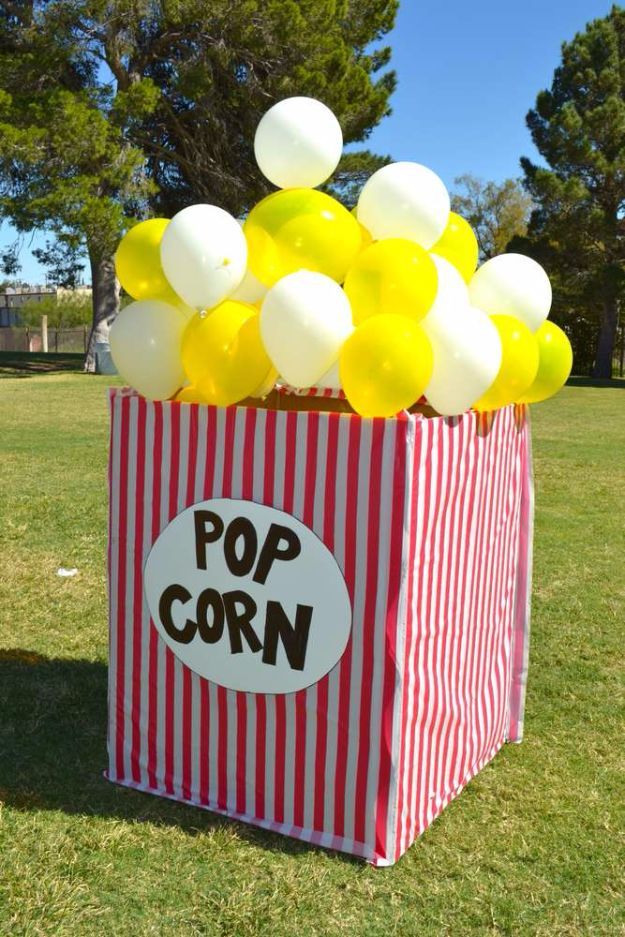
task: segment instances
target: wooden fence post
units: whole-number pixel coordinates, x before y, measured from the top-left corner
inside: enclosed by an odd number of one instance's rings
[[[42,344],[42,350],[44,353],[48,353],[48,315],[42,315],[41,320]]]

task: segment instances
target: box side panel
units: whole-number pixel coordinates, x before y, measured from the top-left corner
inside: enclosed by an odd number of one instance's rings
[[[533,550],[534,492],[530,413],[529,407],[525,407],[524,442],[521,458],[523,474],[520,513],[513,638],[512,649],[512,672],[509,707],[510,706],[507,739],[513,742],[520,742],[523,737],[524,714],[528,671],[531,613],[531,597]]]
[[[393,802],[392,726],[397,665],[393,644],[399,618],[402,574],[407,421],[366,420],[333,413],[275,411],[148,402],[136,396],[113,395],[110,563],[111,622],[109,776],[118,782],[196,804],[276,830],[373,859],[386,856],[389,807]],[[314,531],[333,552],[345,577],[353,606],[353,628],[347,650],[335,668],[313,687],[288,695],[243,694],[217,686],[185,668],[162,641],[150,619],[143,593],[142,575],[149,548],[170,520],[187,506],[213,496],[250,499],[291,513]]]
[[[400,812],[396,848],[399,856],[505,741],[510,685],[521,506],[524,474],[525,426],[523,409],[510,407],[492,414],[469,413],[459,418],[423,420],[419,425],[415,446],[412,541],[414,559],[406,676],[404,757],[401,765]]]
[[[403,526],[400,557],[401,575],[397,614],[394,620],[389,621],[388,648],[389,659],[394,662],[392,703],[387,714],[387,719],[392,728],[388,817],[386,828],[386,843],[384,849],[379,846],[374,864],[381,866],[392,865],[401,856],[400,833],[405,800],[404,783],[407,751],[406,740],[414,682],[409,666],[409,662],[413,639],[413,617],[410,613],[414,583],[415,546],[416,540],[414,533],[417,504],[415,496],[415,473],[418,460],[415,456],[417,441],[421,434],[421,416],[410,416],[405,449],[405,459],[397,478],[403,476],[404,490],[402,497],[403,509]]]

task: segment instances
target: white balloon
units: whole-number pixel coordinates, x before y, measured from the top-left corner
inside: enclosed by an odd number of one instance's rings
[[[197,204],[186,208],[177,213],[168,224],[162,238],[160,250],[162,267],[171,286],[186,304],[197,309],[210,309],[232,294],[242,281],[245,274],[247,259],[247,243],[239,223],[227,212],[216,206],[205,204]]]
[[[180,389],[186,381],[181,359],[181,346],[182,336],[189,320],[184,310],[161,301],[147,300],[131,303],[120,311],[110,328],[109,341],[113,360],[121,376],[136,390],[146,398],[157,400],[168,399]]]
[[[492,384],[500,368],[502,355],[501,343],[497,329],[487,314],[480,309],[469,306],[444,305],[440,303],[434,314],[430,311],[420,324],[430,339],[434,355],[434,366],[432,376],[425,392],[426,399],[436,411],[445,416],[458,415],[469,409]]]
[[[470,305],[468,289],[465,281],[456,267],[445,259],[435,254],[429,254],[436,267],[438,276],[437,293],[433,304],[426,314],[425,319],[430,318],[433,322],[442,310],[452,309],[463,309]]]
[[[370,233],[374,240],[389,238],[403,238],[414,241],[426,249],[430,248],[439,240],[448,222],[450,210],[450,199],[444,183],[433,171],[420,164],[412,162],[396,162],[383,167],[375,172],[368,180],[362,190],[357,207],[357,218]]]
[[[313,187],[320,185],[333,173],[339,161],[343,145],[342,131],[337,119],[330,109],[320,101],[307,97],[293,97],[281,101],[271,107],[263,116],[256,130],[254,145],[256,160],[264,176],[278,188]]]
[[[287,383],[295,387],[308,387],[314,385],[328,370],[337,359],[341,346],[353,329],[351,308],[347,296],[337,283],[325,275],[301,269],[282,278],[269,290],[262,304],[260,315],[260,331],[265,348],[275,367]]]
[[[552,301],[552,290],[550,280],[543,268],[533,259],[523,255],[511,253],[497,256],[484,263],[476,272],[469,283],[470,301],[490,315],[501,314],[513,316],[524,322],[532,331],[536,331],[549,314]]]
[[[255,304],[261,301],[266,294],[268,288],[257,279],[249,268],[248,268],[241,283],[230,296],[230,299],[251,304]]]
[[[339,371],[339,361],[337,359],[327,372],[318,379],[316,383],[317,387],[325,389],[338,390],[342,389],[342,384]]]

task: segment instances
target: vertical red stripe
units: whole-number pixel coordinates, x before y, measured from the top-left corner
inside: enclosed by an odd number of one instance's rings
[[[286,415],[285,473],[283,499],[283,510],[292,515],[294,504],[295,466],[296,461],[297,439],[298,413],[295,411],[289,411]]]
[[[307,711],[307,695],[309,691],[305,689],[295,693],[295,759],[293,780],[294,786],[294,824],[300,827],[304,827],[304,804],[306,761]],[[307,431],[306,442],[303,517],[303,523],[312,529],[314,521],[315,484],[317,472],[318,438],[319,430],[319,413],[311,410],[306,421]],[[311,695],[316,691],[311,690]]]
[[[240,813],[247,813],[247,721],[248,699],[246,693],[237,693],[237,738],[236,761],[236,810]],[[244,436],[242,458],[242,497],[250,501],[253,496],[253,491],[255,456],[254,447],[257,412],[255,408],[248,408],[244,411],[238,410],[239,414],[244,413]]]
[[[115,426],[117,418],[116,414],[117,406],[114,390],[110,387],[108,397],[109,401],[110,423],[108,469],[108,491],[109,495],[108,518],[107,571],[107,579],[109,602],[109,614],[108,618],[109,630],[109,660],[111,664],[109,674],[109,695],[113,698],[112,687],[113,670],[112,665],[114,647],[113,642],[116,625],[113,621],[111,616],[113,589],[118,587],[115,582],[115,573],[112,567],[113,515],[114,492],[113,483],[114,472],[113,461],[117,456],[117,450],[115,444]],[[111,759],[110,754],[115,749],[115,740],[112,736],[114,722],[109,714],[107,733],[107,747],[109,754],[109,772]],[[119,595],[116,600],[119,604]]]
[[[120,456],[119,497],[119,536],[117,574],[117,592],[118,596],[117,615],[117,663],[116,686],[117,691],[116,714],[116,765],[117,779],[121,780],[125,779],[124,753],[125,741],[124,715],[125,711],[125,679],[126,577],[128,487],[128,467],[129,413],[130,399],[124,396],[121,401]]]
[[[255,751],[256,755],[255,762],[255,817],[260,818],[266,818],[265,791],[266,749],[266,697],[262,694],[256,694],[256,742]]]
[[[199,684],[200,692],[199,715],[199,786],[199,802],[204,805],[208,805],[210,801],[209,760],[208,750],[209,746],[209,682],[202,678]]]
[[[481,761],[488,751],[488,744],[495,716],[495,701],[492,682],[493,674],[491,669],[494,649],[499,629],[499,624],[496,628],[491,613],[493,599],[497,594],[499,582],[499,565],[501,557],[501,523],[503,519],[506,492],[506,466],[508,461],[506,452],[502,447],[506,416],[505,411],[500,410],[490,415],[488,438],[491,460],[495,466],[493,473],[487,540],[488,547],[486,558],[488,573],[488,590],[483,586],[482,591],[479,618],[483,636],[482,650],[477,680],[478,690],[477,698],[480,727],[480,748],[476,756],[476,761]]]
[[[362,635],[362,661],[358,748],[357,756],[354,811],[354,837],[357,842],[365,842],[366,813],[365,809],[367,790],[371,724],[371,694],[369,690],[373,682],[373,657],[375,640],[376,606],[378,579],[380,506],[385,423],[384,419],[373,419],[371,423],[371,448],[369,460],[368,525],[367,548],[365,563],[365,587]],[[392,425],[396,437],[405,436],[404,426],[396,422]],[[380,754],[382,759],[389,756],[383,741]],[[393,480],[401,473],[401,466],[394,465]],[[384,658],[388,653],[387,641],[389,636],[387,631],[385,638]],[[392,577],[394,570],[390,562],[388,573]],[[386,624],[388,629],[390,621],[387,608]],[[389,590],[389,600],[393,602],[393,593]],[[379,814],[376,818],[376,825],[381,818]],[[385,842],[382,847],[385,852]],[[384,481],[390,483],[390,479]]]
[[[483,433],[483,423],[482,414],[470,413],[475,461],[475,484],[473,502],[471,539],[473,547],[472,566],[466,570],[467,630],[467,642],[465,664],[462,685],[462,697],[464,716],[463,752],[460,764],[459,781],[464,782],[471,763],[477,728],[473,715],[474,681],[477,645],[480,631],[476,618],[476,600],[479,587],[479,578],[484,575],[482,553],[483,530],[486,504],[488,500],[490,467],[488,463],[488,454]]]
[[[460,589],[462,568],[467,562],[467,528],[463,525],[467,496],[469,463],[468,454],[470,446],[470,422],[465,415],[460,424],[457,442],[458,456],[457,474],[459,485],[457,519],[452,531],[452,545],[455,558],[451,580],[451,603],[450,620],[454,622],[456,632],[454,649],[448,677],[450,684],[449,721],[446,733],[443,761],[445,765],[449,763],[447,782],[449,789],[457,787],[456,765],[458,749],[458,729],[461,722],[461,706],[459,695],[462,662],[463,624],[463,596]]]
[[[455,705],[453,701],[458,632],[456,611],[457,607],[457,582],[453,575],[456,557],[461,548],[462,540],[457,526],[460,501],[464,485],[463,462],[463,438],[464,416],[446,422],[446,431],[450,450],[446,486],[448,524],[444,524],[444,547],[440,572],[440,588],[438,600],[438,618],[447,624],[442,630],[439,641],[439,667],[438,671],[442,692],[442,700],[435,727],[433,787],[439,800],[448,789],[450,779],[446,774],[450,727],[454,714]]]
[[[284,695],[278,693],[275,697],[275,765],[274,782],[275,786],[274,795],[274,817],[277,822],[284,822],[286,733],[286,700]],[[286,437],[284,459],[285,472],[282,510],[293,514],[297,428],[298,412],[289,410],[285,415],[286,431]]]
[[[217,804],[220,809],[226,809],[228,796],[227,783],[228,728],[227,690],[223,687],[218,685],[217,692],[218,726],[218,749],[217,756],[218,760],[217,797]]]
[[[182,671],[182,796],[187,800],[191,799],[192,793],[193,719],[192,686],[193,676],[189,668],[185,666]],[[187,471],[185,501],[185,507],[192,505],[195,499],[195,487],[197,467],[198,432],[198,404],[190,404],[187,411],[189,419],[187,441]]]
[[[502,567],[502,579],[500,603],[501,612],[504,617],[497,655],[496,666],[499,694],[499,712],[498,725],[494,726],[495,739],[493,743],[507,740],[507,735],[511,679],[513,670],[515,598],[515,588],[517,573],[522,563],[519,550],[520,544],[521,505],[522,439],[515,424],[514,408],[508,410],[508,445],[510,452],[510,459],[508,481],[509,499],[511,506],[509,510]]]
[[[148,780],[150,787],[156,788],[158,784],[156,775],[157,759],[157,727],[158,705],[158,634],[152,621],[150,630],[148,674],[149,672],[148,701]],[[153,402],[154,426],[151,539],[153,544],[160,532],[161,498],[161,476],[163,441],[163,405],[159,402]]]
[[[512,524],[512,518],[507,506],[511,494],[510,471],[511,440],[508,431],[508,411],[502,410],[496,413],[495,440],[491,443],[495,448],[498,460],[502,464],[498,487],[499,494],[493,541],[494,549],[492,561],[493,566],[492,585],[485,606],[484,616],[489,638],[486,650],[484,675],[486,708],[485,715],[485,730],[483,754],[491,751],[496,741],[497,726],[500,720],[501,690],[499,685],[498,654],[501,640],[504,636],[506,624],[504,610],[501,602],[504,585],[503,580],[507,557],[507,544],[508,532]]]
[[[165,767],[164,783],[166,792],[174,795],[174,786],[173,782],[174,766],[175,725],[174,718],[175,682],[176,659],[170,648],[165,648],[165,739],[164,743]],[[168,518],[170,522],[177,513],[180,460],[180,406],[169,404],[167,408],[170,425],[170,447],[168,455],[169,482],[168,491]]]
[[[237,731],[236,754],[236,811],[241,814],[246,814],[246,757],[247,735],[247,707],[246,694],[242,692],[236,692],[236,701]]]
[[[413,639],[415,623],[412,606],[417,573],[415,565],[415,557],[417,533],[417,509],[418,501],[416,489],[423,441],[422,421],[413,417],[415,428],[415,441],[410,463],[405,469],[410,473],[410,514],[408,518],[408,536],[407,589],[405,635],[403,657],[398,659],[398,665],[402,673],[403,684],[402,693],[400,739],[398,762],[398,782],[399,786],[395,843],[395,857],[401,856],[404,830],[403,816],[408,804],[408,798],[406,757],[411,741],[409,731],[408,707],[411,700],[410,680],[414,664],[413,655]],[[390,781],[381,773],[380,786]],[[388,675],[385,668],[385,700]],[[376,839],[382,839],[379,832]]]
[[[200,803],[210,804],[214,797],[214,792],[210,790],[209,756],[210,746],[210,707],[209,684],[207,680],[201,678],[200,685],[200,734],[199,747],[200,769]],[[206,452],[202,492],[203,499],[208,501],[213,495],[217,432],[217,410],[213,407],[207,407],[204,411],[207,419],[206,430]]]
[[[222,485],[222,496],[229,499],[232,495],[232,479],[234,452],[235,432],[235,425],[237,409],[234,407],[228,407],[225,411],[224,452],[224,459]]]
[[[276,424],[278,413],[275,411],[270,410],[266,412],[266,420],[264,444],[264,465],[263,488],[263,503],[269,506],[273,506],[274,502],[275,469],[276,445]]]
[[[409,421],[399,419],[394,423],[395,443],[392,484],[393,490],[390,524],[390,539],[388,597],[386,613],[385,643],[380,735],[380,755],[378,775],[378,792],[375,822],[375,844],[376,854],[387,859],[387,830],[391,778],[394,712],[395,668],[403,663],[397,659],[397,635],[402,623],[399,619],[399,603],[402,585],[404,539],[404,525],[406,506],[406,473],[412,470],[407,458],[413,454],[408,451],[408,431],[411,425]],[[363,675],[363,684],[365,688],[369,685],[370,673]],[[355,838],[364,841],[364,827]],[[381,465],[373,468],[381,480]],[[412,571],[409,566],[408,575],[412,580]],[[375,594],[371,600],[375,611]],[[380,494],[378,489],[378,512]],[[359,803],[358,792],[355,800]],[[361,710],[361,733],[362,729],[362,714]]]
[[[317,700],[316,704],[317,722],[315,757],[314,810],[313,827],[317,830],[324,830],[325,800],[325,788],[328,724],[328,677],[326,676],[317,683]],[[339,414],[327,414],[327,446],[325,472],[323,528],[323,540],[328,548],[334,553],[334,539],[336,484],[336,471],[338,447]]]
[[[358,417],[350,417],[349,427],[347,471],[344,481],[346,506],[345,527],[345,578],[353,608],[355,598],[356,550],[360,444],[362,420]],[[334,812],[334,831],[337,836],[344,836],[347,760],[349,737],[349,716],[352,652],[352,638],[351,636],[339,665],[339,695],[337,737],[336,777]]]
[[[255,811],[257,817],[263,818],[267,816],[266,793],[266,763],[267,759],[266,748],[266,716],[267,702],[264,695],[258,694],[256,698],[256,737],[255,760]],[[263,503],[270,506],[274,504],[275,447],[277,412],[269,410],[265,412],[264,452],[263,467]]]
[[[141,751],[141,704],[142,674],[141,657],[143,634],[143,538],[145,491],[145,459],[146,403],[145,398],[139,396],[136,401],[137,409],[136,491],[135,496],[134,579],[133,612],[133,651],[132,720],[131,776],[135,783],[140,783],[141,779],[139,759]]]
[[[508,678],[511,662],[511,648],[510,644],[514,597],[514,567],[518,562],[518,525],[519,485],[518,439],[514,424],[512,407],[502,411],[502,431],[499,446],[505,460],[505,467],[503,483],[504,498],[502,508],[503,515],[498,519],[501,526],[496,592],[489,614],[497,626],[492,648],[489,668],[492,676],[495,691],[493,703],[494,707],[491,734],[487,744],[487,752],[503,741],[508,703]]]
[[[478,700],[479,686],[477,682],[484,638],[480,615],[485,559],[488,543],[487,527],[489,523],[492,492],[492,455],[488,446],[488,414],[476,414],[476,444],[481,452],[483,473],[480,484],[477,529],[477,541],[471,590],[470,623],[472,638],[470,653],[470,674],[469,691],[471,702],[468,712],[468,719],[470,734],[468,741],[463,772],[463,777],[472,771],[481,746],[481,730]]]
[[[416,597],[413,608],[415,636],[411,665],[415,672],[415,695],[409,729],[408,786],[408,800],[406,814],[406,827],[408,838],[412,838],[418,822],[421,801],[420,766],[420,749],[416,746],[428,703],[427,696],[427,679],[423,679],[423,688],[420,684],[426,645],[426,638],[424,626],[425,616],[422,611],[425,600],[425,578],[427,574],[426,560],[432,535],[431,520],[431,509],[433,509],[432,482],[430,455],[434,447],[434,421],[425,419],[420,426],[420,446],[426,450],[424,471],[422,476],[417,473],[414,478],[413,497],[419,500],[422,513],[421,542],[415,545],[415,552],[419,551],[419,560],[414,568]],[[420,699],[421,693],[424,698],[421,705]],[[404,849],[408,841],[404,840]]]
[[[478,477],[483,461],[482,453],[477,434],[477,419],[474,413],[465,415],[466,430],[469,435],[468,447],[472,454],[472,469],[470,479],[467,486],[468,514],[464,527],[465,547],[457,585],[460,600],[459,621],[463,623],[463,654],[458,688],[458,702],[460,714],[453,743],[455,752],[454,767],[454,778],[457,786],[464,781],[464,763],[469,742],[469,733],[471,729],[469,710],[470,705],[469,692],[470,678],[473,665],[472,654],[472,646],[474,631],[471,609],[473,598],[473,587],[469,577],[470,568],[469,564],[470,548],[473,543],[473,570],[478,562],[477,551],[478,528],[476,518],[479,512],[480,502],[478,487]]]
[[[229,730],[228,719],[228,692],[223,686],[218,686],[217,691],[218,721],[218,787],[217,798],[218,806],[222,809],[226,809],[228,798],[228,734]],[[228,407],[225,412],[224,453],[224,458],[222,482],[222,497],[227,498],[231,497],[232,489],[232,476],[234,452],[235,424],[237,411],[235,407]]]
[[[435,673],[437,648],[441,623],[433,613],[434,605],[434,590],[437,589],[437,600],[440,590],[440,586],[434,576],[440,574],[440,556],[442,529],[442,519],[444,515],[445,501],[443,490],[444,475],[447,470],[444,435],[445,429],[445,419],[438,419],[434,428],[434,438],[433,445],[436,446],[438,457],[433,508],[433,519],[428,567],[425,585],[425,611],[424,624],[426,631],[426,664],[427,698],[426,712],[420,722],[419,753],[419,779],[421,783],[419,800],[423,810],[419,824],[424,825],[430,802],[429,773],[433,739],[432,734],[432,723],[439,704],[439,690]]]
[[[521,736],[523,688],[521,676],[523,671],[527,622],[527,593],[530,571],[530,549],[529,538],[531,534],[531,455],[529,439],[530,428],[528,419],[527,406],[519,404],[515,409],[515,420],[522,421],[522,438],[520,444],[520,498],[518,544],[518,554],[516,578],[512,644],[511,682],[509,707],[510,713],[507,736],[510,741],[519,741]]]

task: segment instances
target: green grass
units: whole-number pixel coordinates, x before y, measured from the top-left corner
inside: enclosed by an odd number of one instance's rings
[[[623,650],[625,611],[625,388],[567,387],[556,399],[533,409],[537,502],[533,635],[525,744],[506,747],[392,870],[373,870],[362,863],[105,782],[106,654],[105,546],[107,426],[105,379],[73,373],[0,381],[0,560],[0,801],[0,935],[242,935],[530,935],[625,934],[625,792]],[[55,576],[58,566],[77,566],[79,575],[65,580]]]
[[[70,371],[82,371],[85,355],[80,353],[40,353],[13,351],[15,352],[0,351],[0,379],[11,377],[28,377],[34,374],[50,373]]]

